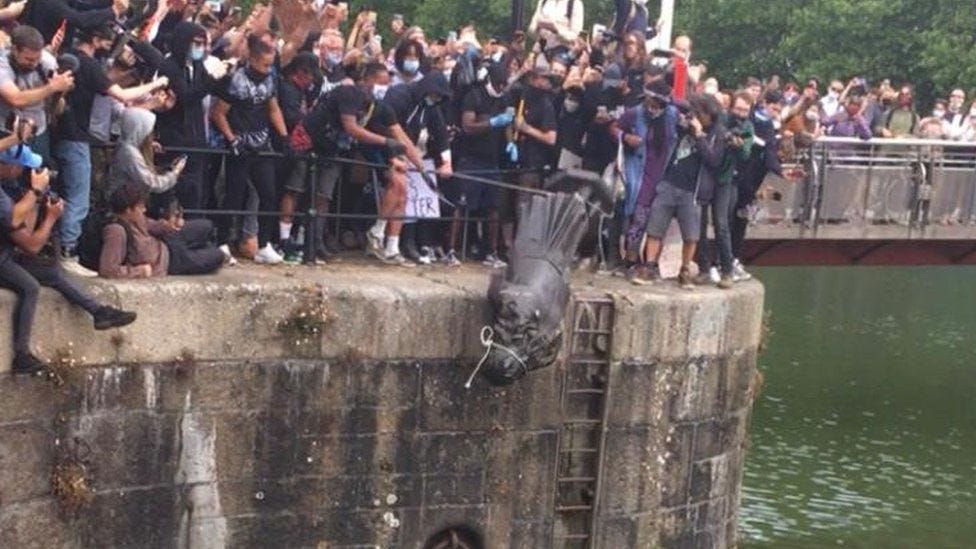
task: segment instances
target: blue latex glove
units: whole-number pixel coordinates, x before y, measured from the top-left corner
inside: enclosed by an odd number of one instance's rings
[[[497,115],[493,117],[489,120],[490,126],[493,128],[501,128],[509,126],[514,120],[514,115],[506,112]]]
[[[519,153],[517,145],[513,142],[509,142],[505,150],[508,155],[510,160],[513,164],[518,162],[519,157]]]

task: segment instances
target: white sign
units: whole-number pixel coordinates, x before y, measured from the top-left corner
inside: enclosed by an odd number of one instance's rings
[[[408,174],[408,182],[407,199],[405,216],[409,218],[440,218],[440,203],[437,193],[427,185],[419,172],[411,171]],[[433,161],[425,160],[425,169],[433,171],[434,167]]]

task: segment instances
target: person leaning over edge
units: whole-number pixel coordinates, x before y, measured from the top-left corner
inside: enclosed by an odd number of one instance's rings
[[[26,190],[15,203],[5,191],[0,191],[0,286],[13,290],[19,296],[14,312],[14,357],[12,368],[13,374],[33,374],[43,370],[45,364],[31,353],[30,346],[34,316],[41,286],[53,288],[63,295],[69,302],[82,308],[93,316],[95,330],[105,330],[130,324],[136,320],[136,314],[100,304],[66,274],[57,258],[42,253],[50,238],[54,226],[63,213],[64,205],[60,199],[48,193],[50,178],[48,170],[39,170],[41,158],[25,147],[17,154],[9,150],[0,155],[0,179],[11,180],[26,177],[28,184]],[[24,167],[33,168],[25,175]]]

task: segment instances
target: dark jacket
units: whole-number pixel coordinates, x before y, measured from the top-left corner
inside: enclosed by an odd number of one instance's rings
[[[756,139],[749,158],[741,165],[734,181],[738,187],[740,197],[753,196],[760,187],[769,172],[782,176],[782,168],[778,153],[779,149],[779,142],[773,122],[756,110],[751,119]]]
[[[384,102],[396,112],[398,121],[413,142],[417,144],[423,130],[426,129],[428,139],[426,146],[427,156],[439,164],[441,153],[450,149],[450,142],[446,120],[440,105],[428,105],[425,99],[427,95],[437,92],[442,93],[448,86],[447,80],[442,73],[434,72],[416,82],[394,86],[387,93]]]
[[[205,69],[202,61],[190,61],[188,56],[193,36],[204,29],[198,25],[187,22],[180,22],[173,30],[170,37],[169,54],[161,64],[160,74],[169,78],[169,86],[176,96],[176,102],[173,108],[160,114],[157,127],[161,144],[171,146],[182,146],[203,147],[207,146],[205,119],[206,115],[203,99],[213,91],[217,82]]]
[[[77,8],[67,0],[31,0],[27,5],[27,12],[21,17],[22,23],[35,27],[42,35],[46,43],[50,43],[63,21],[68,20],[68,30],[62,47],[66,49],[71,46],[74,29],[88,29],[97,27],[113,20],[115,15],[111,7],[111,2],[102,2],[89,7]]]

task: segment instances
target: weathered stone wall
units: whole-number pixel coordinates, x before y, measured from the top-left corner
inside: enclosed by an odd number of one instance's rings
[[[62,384],[4,376],[0,388],[0,547],[419,547],[442,527],[467,523],[481,532],[489,548],[551,546],[563,366],[536,371],[511,388],[493,389],[479,382],[468,392],[462,386],[480,352],[478,330],[486,320],[484,271],[416,275],[336,267],[329,271],[237,271],[206,279],[95,285],[95,291],[140,311],[140,321],[119,333],[94,336],[87,319],[52,296],[44,295],[38,334],[48,355],[71,356],[57,370]],[[755,355],[761,324],[762,290],[756,283],[742,285],[731,292],[680,292],[668,286],[637,290],[619,281],[584,279],[578,285],[614,296],[616,311],[605,458],[596,529],[596,547],[726,547],[734,544],[742,461],[755,378]],[[50,487],[56,469],[69,497],[80,503],[76,514],[65,513]],[[87,463],[87,491],[64,465]],[[12,304],[9,294],[0,294],[0,305]]]

